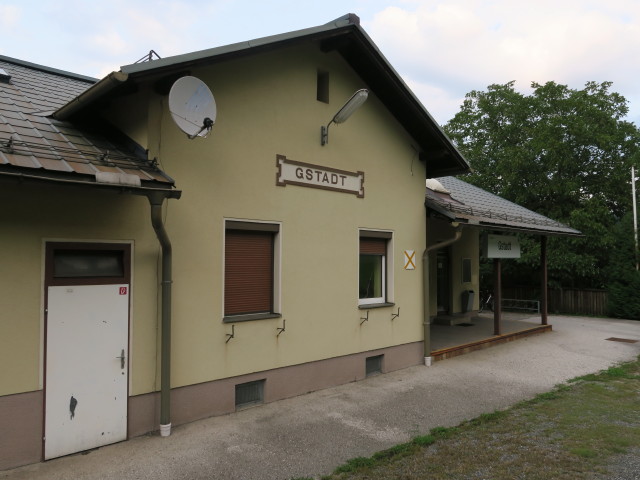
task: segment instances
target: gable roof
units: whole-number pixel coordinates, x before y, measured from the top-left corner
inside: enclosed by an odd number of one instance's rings
[[[436,183],[428,183],[425,205],[435,213],[457,222],[489,230],[496,230],[513,231],[546,235],[558,235],[581,236],[581,232],[532,211],[454,177],[444,177],[435,179],[444,189],[439,189]]]
[[[136,151],[136,147],[115,132],[109,135],[109,127],[101,124],[97,130],[92,130],[85,125],[81,128],[71,122],[50,118],[52,112],[64,105],[96,83],[94,79],[0,55],[0,68],[5,73],[0,79],[0,180],[26,180],[71,183],[107,188],[152,188],[171,189],[174,181],[148,160],[144,152]]]
[[[181,55],[124,66],[117,72],[100,81],[77,98],[57,110],[55,116],[60,119],[68,119],[99,100],[114,94],[141,79],[155,79],[157,89],[166,91],[177,78],[186,74],[190,68],[205,64],[219,63],[231,59],[304,43],[315,43],[323,52],[337,51],[366,83],[370,91],[376,95],[418,144],[421,151],[421,160],[425,160],[429,177],[463,173],[469,170],[468,163],[361,27],[357,15],[348,14],[324,25]]]

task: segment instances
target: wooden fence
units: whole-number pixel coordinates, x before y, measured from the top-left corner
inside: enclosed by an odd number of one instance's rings
[[[603,316],[608,316],[608,292],[604,290],[589,289],[555,288],[548,288],[548,313],[554,313],[584,315]],[[540,300],[540,289],[529,287],[503,287],[502,296],[506,299]]]

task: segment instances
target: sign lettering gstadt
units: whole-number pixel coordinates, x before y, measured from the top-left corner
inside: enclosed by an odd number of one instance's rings
[[[520,245],[517,237],[513,236],[488,234],[484,240],[483,245],[483,253],[486,258],[520,258],[521,253],[520,250]]]
[[[340,192],[353,194],[360,198],[364,198],[364,172],[352,172],[340,170],[328,167],[310,164],[287,159],[285,156],[277,155],[277,169],[276,185],[280,186],[295,185],[305,187],[316,188]]]

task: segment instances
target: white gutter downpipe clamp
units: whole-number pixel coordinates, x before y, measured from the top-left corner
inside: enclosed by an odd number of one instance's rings
[[[170,436],[172,424],[171,423],[163,425],[164,424],[160,424],[160,433],[161,437],[166,437]]]

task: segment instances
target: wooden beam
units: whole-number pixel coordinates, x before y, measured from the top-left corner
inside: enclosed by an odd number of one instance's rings
[[[494,295],[493,293],[494,300],[493,305],[494,309],[494,335],[501,335],[501,299],[502,295],[501,286],[501,260],[498,258],[494,258]]]
[[[541,297],[540,301],[541,319],[541,325],[548,325],[548,282],[547,259],[547,236],[541,236],[541,285]]]

